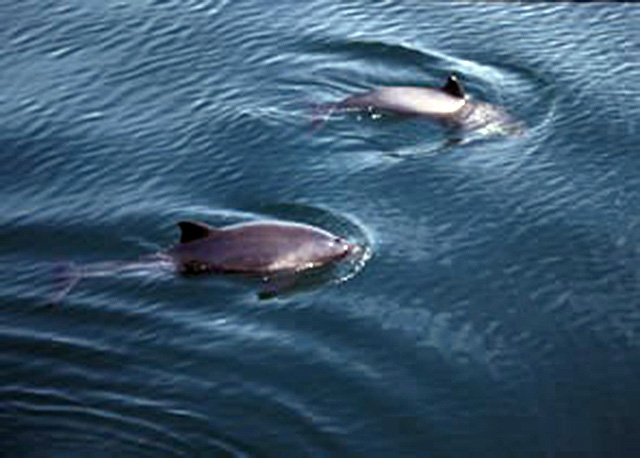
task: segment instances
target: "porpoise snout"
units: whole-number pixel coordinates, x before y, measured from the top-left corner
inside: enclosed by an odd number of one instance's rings
[[[335,237],[328,241],[328,245],[326,245],[329,251],[327,253],[331,259],[336,260],[342,259],[351,255],[359,250],[359,246],[357,243],[351,242],[341,237]]]
[[[357,254],[364,248],[359,244],[354,242],[350,242],[344,239],[340,239],[340,247],[344,257]]]

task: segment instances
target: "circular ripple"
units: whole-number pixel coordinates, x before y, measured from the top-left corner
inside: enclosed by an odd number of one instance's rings
[[[46,456],[75,456],[80,451],[92,450],[91,456],[166,457],[194,456],[195,450],[207,446],[212,456],[245,456],[244,452],[224,440],[215,438],[206,418],[180,406],[180,400],[173,398],[162,380],[171,376],[104,342],[97,338],[64,337],[47,332],[36,332],[24,329],[2,327],[0,331],[0,341],[5,349],[0,364],[4,367],[0,395],[0,433],[4,451],[10,451],[13,456],[35,457]]]
[[[511,64],[508,58],[495,62],[480,62],[461,58],[432,49],[422,49],[407,43],[392,43],[363,39],[342,40],[309,38],[307,46],[308,54],[324,61],[324,67],[313,73],[317,92],[336,94],[326,98],[327,102],[334,102],[356,92],[361,92],[379,86],[402,85],[439,87],[450,73],[458,74],[465,88],[478,105],[461,126],[466,126],[463,136],[464,141],[495,136],[519,135],[547,124],[554,116],[555,97],[550,79],[515,63]],[[445,148],[433,145],[425,133],[434,134],[420,125],[423,132],[421,141],[416,127],[411,127],[414,145],[401,147],[396,150],[401,155],[418,151],[437,151]],[[378,141],[385,132],[379,132],[375,135]],[[384,130],[388,130],[390,126],[384,123]],[[399,135],[395,131],[396,143]]]

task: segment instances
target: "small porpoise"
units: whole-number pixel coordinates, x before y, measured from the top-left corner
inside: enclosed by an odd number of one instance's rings
[[[441,88],[399,86],[383,87],[363,94],[351,96],[340,102],[322,106],[321,117],[314,120],[314,125],[319,126],[335,112],[352,111],[375,113],[387,113],[409,117],[423,116],[435,120],[455,129],[470,130],[475,130],[489,127],[498,132],[509,133],[515,133],[521,131],[522,125],[515,123],[502,107],[475,100],[466,94],[458,78],[452,73]]]
[[[295,284],[301,272],[330,266],[338,261],[358,252],[360,244],[352,243],[325,230],[304,224],[275,221],[241,223],[220,228],[214,228],[199,222],[182,221],[178,223],[181,232],[179,242],[169,249],[143,257],[136,261],[109,261],[80,266],[68,264],[58,266],[54,290],[47,304],[52,305],[59,303],[81,279],[139,272],[144,270],[171,267],[184,276],[208,274],[238,274],[261,277],[266,283],[264,290],[260,292],[259,297],[271,297]]]
[[[267,277],[280,274],[294,274],[303,271],[328,265],[346,257],[356,249],[357,245],[326,231],[309,225],[274,221],[242,223],[221,228],[213,228],[201,222],[178,222],[181,232],[180,243],[176,245],[166,252],[180,273],[187,275],[206,273],[234,273],[256,275]]]
[[[339,103],[339,107],[353,107],[366,110],[376,109],[401,115],[414,116],[426,116],[445,119],[449,118],[457,113],[467,105],[468,101],[461,84],[455,75],[450,75],[443,88],[411,87],[383,87],[364,94],[350,97]]]

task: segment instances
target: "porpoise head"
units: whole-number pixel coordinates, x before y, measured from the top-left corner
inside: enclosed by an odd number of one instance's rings
[[[269,248],[264,252],[269,252],[274,249],[270,270],[281,271],[302,270],[329,265],[348,256],[356,250],[358,245],[323,229],[303,224],[279,222],[269,222],[247,223],[239,225],[235,230],[243,234],[258,234],[262,240],[268,240]],[[234,231],[233,226],[229,230]]]
[[[325,264],[342,259],[355,252],[360,247],[356,244],[348,241],[344,238],[327,233],[325,237],[319,237],[312,243],[308,243],[305,250],[307,258],[315,260],[319,264]]]

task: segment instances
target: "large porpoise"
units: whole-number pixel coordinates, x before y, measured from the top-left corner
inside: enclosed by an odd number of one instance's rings
[[[452,74],[448,78],[444,85],[438,88],[403,86],[382,87],[365,93],[349,97],[340,102],[322,106],[322,121],[326,120],[333,112],[349,111],[389,113],[407,117],[422,116],[433,119],[453,128],[468,130],[479,129],[488,126],[496,127],[505,131],[512,131],[520,128],[501,107],[487,103],[475,100],[466,94],[458,78]],[[319,119],[315,119],[317,125]]]
[[[80,279],[90,277],[99,277],[163,266],[171,266],[182,275],[189,276],[218,273],[239,274],[261,277],[266,283],[266,288],[259,294],[263,297],[271,296],[295,283],[298,274],[305,271],[329,266],[357,252],[360,246],[325,230],[305,224],[277,221],[249,222],[218,228],[211,227],[203,223],[185,221],[177,223],[181,231],[179,243],[166,250],[144,257],[137,261],[110,261],[81,266],[65,265],[59,276],[56,289],[49,302],[53,304],[59,303]]]
[[[322,229],[303,224],[268,221],[245,223],[219,228],[214,228],[199,222],[178,222],[181,232],[180,243],[168,250],[167,254],[173,261],[178,271],[188,275],[204,273],[235,273],[267,276],[294,273],[328,265],[345,257],[354,251],[357,245]]]

